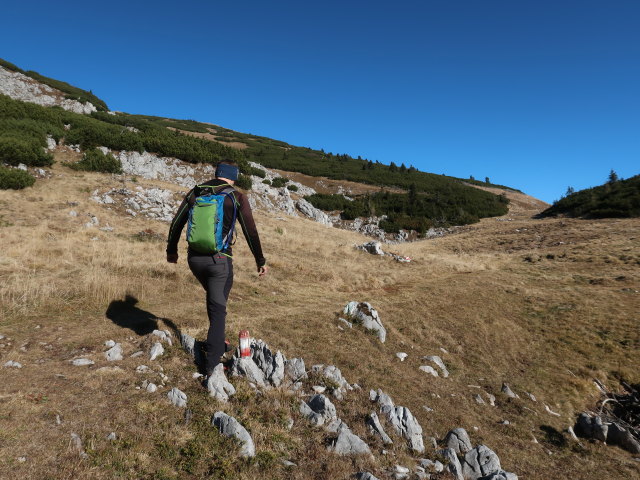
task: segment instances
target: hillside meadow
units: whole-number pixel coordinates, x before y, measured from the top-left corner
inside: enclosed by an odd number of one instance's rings
[[[410,407],[426,435],[441,439],[450,428],[466,427],[474,444],[485,443],[499,455],[504,469],[534,480],[554,478],[627,479],[640,476],[640,463],[624,450],[582,440],[580,446],[563,432],[582,410],[593,408],[598,397],[593,378],[615,389],[620,379],[639,383],[640,235],[638,219],[593,220],[555,219],[533,220],[535,211],[522,202],[507,215],[460,228],[457,233],[442,238],[384,247],[413,259],[408,265],[355,250],[354,245],[370,240],[360,235],[277,213],[255,213],[270,271],[259,279],[242,235],[235,246],[235,285],[230,297],[227,333],[235,345],[238,330],[246,329],[289,357],[303,357],[307,365],[336,364],[348,381],[362,386],[337,404],[339,416],[371,445],[376,459],[338,457],[326,451],[327,433],[309,426],[297,412],[297,397],[277,390],[256,396],[243,379],[233,380],[239,392],[227,405],[216,404],[192,376],[197,369],[177,344],[158,360],[128,357],[137,350],[147,351],[151,341],[142,334],[149,326],[179,330],[203,339],[207,326],[203,292],[188,270],[184,253],[176,266],[164,261],[167,224],[124,213],[90,201],[91,191],[126,186],[158,186],[178,191],[174,185],[123,176],[74,171],[57,162],[50,170],[53,175],[22,191],[0,191],[0,335],[0,363],[18,361],[23,369],[3,368],[0,392],[0,478],[152,478],[307,479],[346,478],[365,468],[381,478],[396,464],[412,467],[417,463],[400,440],[386,448],[365,430],[364,416],[375,409],[368,400],[368,390],[381,388],[399,405]],[[340,330],[337,315],[350,300],[368,301],[377,309],[388,332],[386,344],[357,327]],[[252,433],[258,454],[253,460],[238,459],[235,445],[210,426],[210,416],[219,409],[235,416]],[[143,363],[168,376],[167,386],[154,395],[135,388],[146,378],[134,370]],[[433,377],[419,370],[424,355],[441,355],[452,375],[447,379]],[[185,423],[184,412],[168,403],[165,393],[174,385],[188,394],[192,419]],[[106,362],[104,342],[110,339],[122,343],[126,357],[120,362]],[[496,407],[476,403],[473,396],[484,391],[496,395]],[[81,458],[69,440],[72,432],[81,436],[88,458]],[[76,368],[68,361],[77,357],[91,357],[96,365]],[[499,391],[504,381],[522,398],[510,400]],[[86,226],[92,213],[113,232]],[[404,363],[395,358],[396,351],[409,353]],[[284,467],[281,458],[297,463],[297,467]],[[130,318],[117,314],[128,304]],[[286,428],[289,415],[296,421],[291,431]],[[422,457],[437,458],[430,446]],[[105,438],[111,431],[118,435],[114,443]],[[560,417],[546,413],[545,404]],[[536,403],[523,393],[535,394]]]

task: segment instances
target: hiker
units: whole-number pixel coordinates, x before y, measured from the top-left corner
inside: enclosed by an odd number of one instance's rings
[[[206,301],[209,326],[206,344],[206,362],[205,369],[207,377],[211,375],[226,350],[225,333],[226,305],[233,282],[232,248],[236,219],[238,219],[249,247],[255,259],[259,276],[264,276],[268,270],[262,251],[259,237],[247,196],[233,188],[240,172],[234,161],[224,160],[217,165],[215,178],[193,188],[184,198],[170,226],[166,254],[168,263],[177,263],[179,257],[177,247],[184,226],[189,221],[187,235],[189,268],[206,291]],[[219,218],[215,210],[222,205],[223,215],[219,221],[211,220],[212,215]]]

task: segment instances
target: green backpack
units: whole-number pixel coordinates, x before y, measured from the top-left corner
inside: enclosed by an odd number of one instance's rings
[[[235,189],[229,185],[218,192],[215,191],[216,186],[204,185],[199,185],[194,188],[190,203],[191,204],[188,216],[187,237],[189,248],[199,253],[210,254],[224,251],[229,247],[234,231],[237,213],[237,207],[234,195]],[[227,235],[223,236],[224,218],[224,202],[227,197],[231,198],[233,205],[233,210],[231,226]]]

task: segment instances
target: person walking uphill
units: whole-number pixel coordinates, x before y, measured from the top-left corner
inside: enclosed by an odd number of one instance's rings
[[[232,240],[235,228],[236,218],[240,223],[246,240],[255,259],[259,276],[265,275],[268,269],[264,258],[258,233],[247,197],[233,187],[239,172],[237,165],[231,161],[224,161],[219,163],[216,169],[215,178],[193,188],[184,198],[170,226],[166,254],[168,263],[177,263],[179,256],[177,247],[183,229],[187,222],[188,264],[191,271],[205,289],[209,328],[207,338],[206,373],[208,377],[220,362],[220,358],[225,352],[225,335],[226,305],[233,282]]]

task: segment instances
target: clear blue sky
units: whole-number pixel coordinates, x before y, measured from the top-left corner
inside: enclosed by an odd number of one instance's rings
[[[300,145],[387,162],[411,164],[424,171],[479,179],[509,185],[549,202],[560,197],[571,184],[576,190],[603,183],[611,168],[624,178],[640,173],[640,1],[524,0],[322,1],[172,1],[46,2],[38,0],[3,4],[0,56],[22,67],[90,89],[115,110],[213,122],[235,130],[267,136]]]

